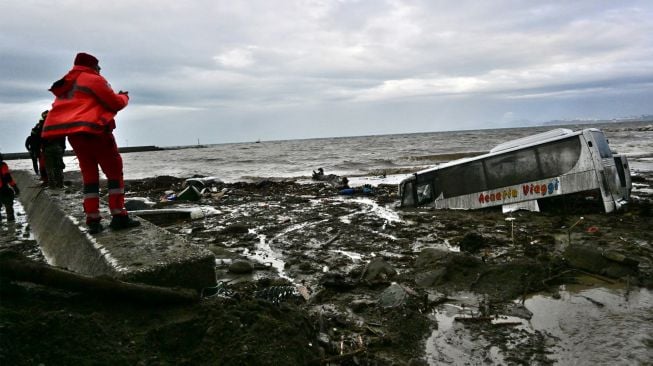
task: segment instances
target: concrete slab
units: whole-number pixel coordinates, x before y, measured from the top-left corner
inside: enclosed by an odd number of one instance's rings
[[[46,258],[50,264],[84,274],[94,276],[106,275],[123,281],[144,283],[154,285],[200,289],[216,285],[215,258],[211,252],[142,219],[140,227],[115,232],[107,227],[110,218],[105,202],[101,205],[106,229],[95,236],[87,233],[82,205],[82,194],[78,189],[56,190],[40,187],[40,183],[32,173],[27,171],[13,171],[12,175],[21,189],[21,194],[18,198],[24,207],[35,238],[41,247]]]

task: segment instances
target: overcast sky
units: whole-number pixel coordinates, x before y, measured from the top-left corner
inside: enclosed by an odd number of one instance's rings
[[[4,152],[24,151],[23,141],[43,110],[48,109],[54,99],[46,89],[69,70],[76,52],[85,51],[98,57],[103,73],[114,89],[130,91],[130,105],[118,114],[115,134],[120,145],[181,145],[266,140],[505,127],[555,119],[606,118],[653,113],[653,1],[446,1],[318,0],[184,1],[0,0],[0,149]]]

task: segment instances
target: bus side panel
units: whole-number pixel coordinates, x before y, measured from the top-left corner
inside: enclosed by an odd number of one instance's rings
[[[555,177],[531,181],[455,197],[436,199],[434,204],[436,208],[466,209],[475,209],[515,203],[545,198],[553,195],[570,194],[600,188],[594,166],[593,158],[582,136],[577,136],[580,140],[580,151],[575,165],[570,169],[570,173]]]
[[[550,197],[598,189],[599,185],[594,171],[585,171],[581,172],[568,174],[562,176],[515,185],[472,194],[444,199],[436,200],[434,204],[436,208],[463,209],[476,209],[510,204],[548,198]]]

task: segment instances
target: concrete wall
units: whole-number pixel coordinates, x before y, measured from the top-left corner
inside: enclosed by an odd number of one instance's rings
[[[106,229],[99,234],[91,235],[87,233],[82,205],[82,193],[77,191],[43,189],[33,173],[26,171],[15,171],[11,173],[22,191],[18,198],[25,209],[28,221],[35,237],[49,263],[53,265],[91,276],[107,275],[120,280],[166,286],[175,286],[199,289],[215,285],[215,259],[212,252],[141,219],[141,227],[118,231],[113,231],[108,228],[108,210],[105,203],[100,206],[104,212]]]

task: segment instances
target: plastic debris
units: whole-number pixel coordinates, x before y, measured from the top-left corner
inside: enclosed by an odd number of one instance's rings
[[[298,290],[296,286],[273,286],[254,292],[255,297],[269,301],[275,304],[277,304],[289,298],[296,297],[305,297]]]
[[[196,201],[200,199],[202,195],[200,191],[194,186],[190,185],[187,187],[181,192],[177,195],[177,200],[181,200]]]

